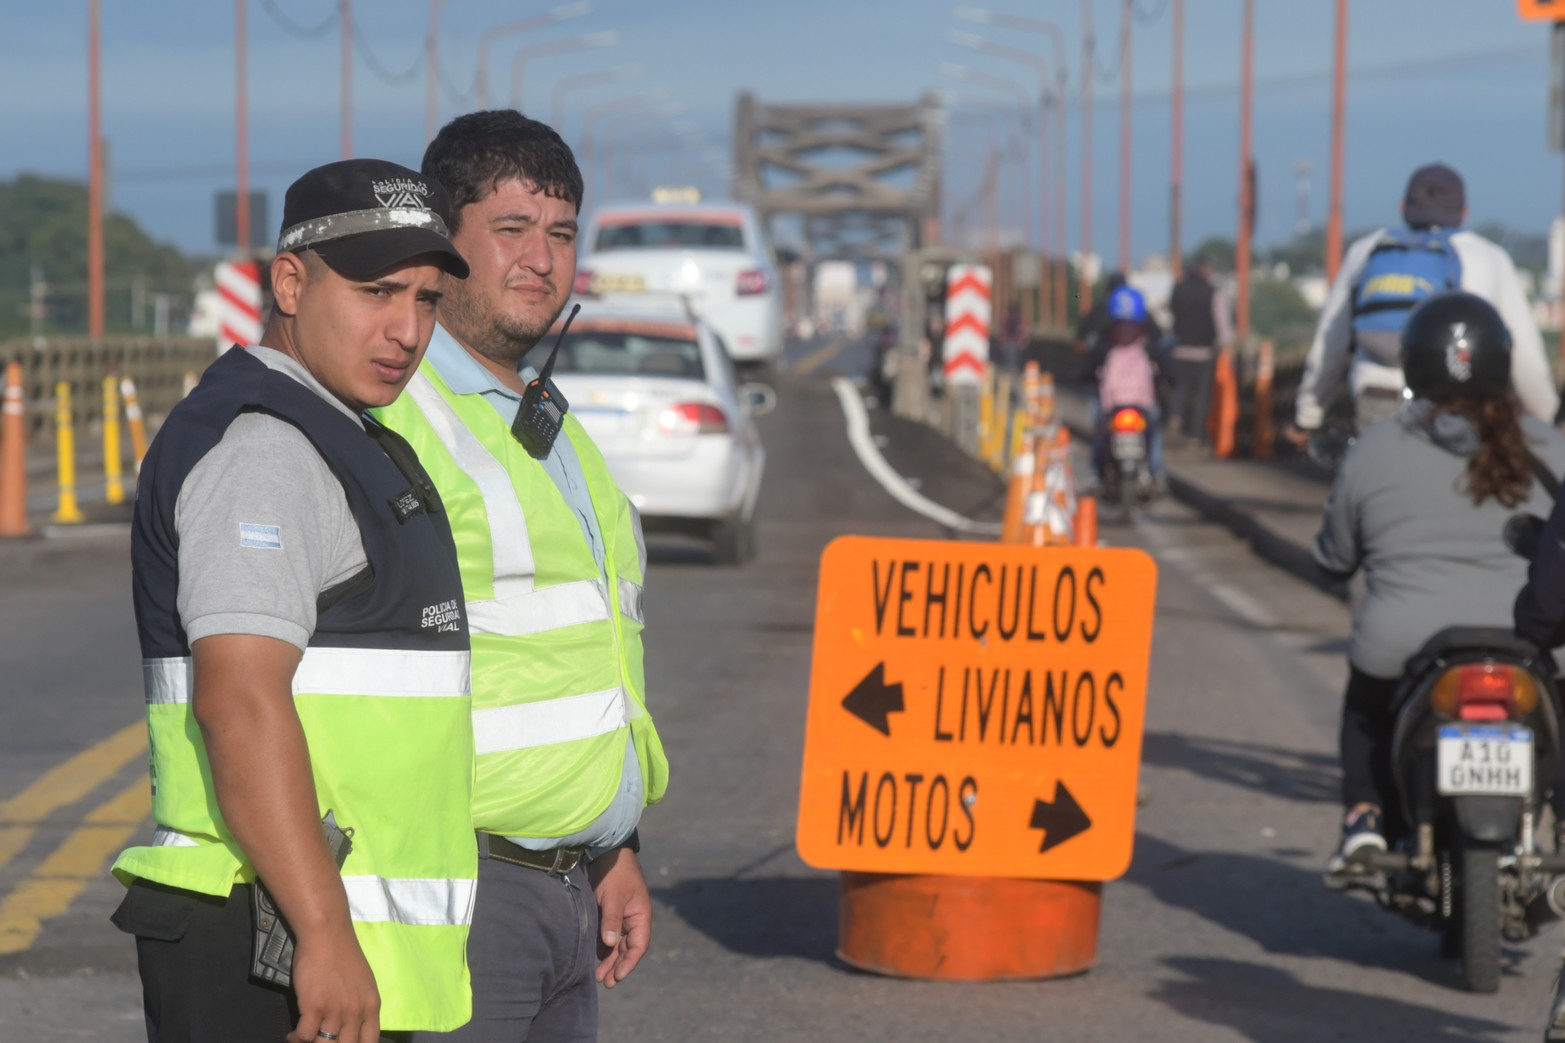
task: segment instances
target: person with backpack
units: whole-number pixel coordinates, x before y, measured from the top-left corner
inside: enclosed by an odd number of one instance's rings
[[[1154,488],[1161,490],[1165,484],[1161,400],[1166,383],[1158,355],[1158,346],[1149,333],[1147,308],[1143,294],[1127,285],[1117,286],[1106,299],[1107,325],[1088,350],[1085,365],[1097,389],[1096,402],[1088,401],[1092,433],[1092,465],[1097,479],[1103,478],[1107,446],[1107,420],[1117,408],[1135,407],[1147,414],[1147,465]]]
[[[1559,403],[1541,338],[1513,261],[1500,245],[1461,227],[1467,216],[1464,182],[1454,169],[1439,163],[1418,168],[1410,178],[1401,207],[1405,227],[1381,229],[1352,243],[1323,306],[1298,391],[1290,440],[1301,448],[1320,425],[1332,398],[1346,376],[1354,399],[1356,425],[1360,433],[1381,418],[1396,413],[1406,399],[1406,385],[1398,356],[1402,329],[1412,309],[1427,297],[1459,289],[1482,298],[1494,306],[1511,333],[1511,383],[1526,414],[1552,423]]]

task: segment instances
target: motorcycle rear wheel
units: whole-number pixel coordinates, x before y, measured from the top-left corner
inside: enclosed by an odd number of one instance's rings
[[[1470,992],[1493,993],[1498,991],[1500,980],[1500,888],[1498,854],[1495,850],[1476,846],[1464,846],[1461,851],[1458,912],[1461,923],[1461,959],[1463,984]]]

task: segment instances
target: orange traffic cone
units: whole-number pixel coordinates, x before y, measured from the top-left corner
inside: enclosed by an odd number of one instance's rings
[[[1235,447],[1235,428],[1237,423],[1238,409],[1236,380],[1231,351],[1221,351],[1218,357],[1214,382],[1215,386],[1209,422],[1215,458],[1228,458],[1233,456]]]
[[[25,403],[20,362],[12,361],[7,365],[3,402],[0,406],[0,538],[29,535],[26,512]]]
[[[1098,543],[1098,527],[1097,502],[1095,496],[1085,496],[1078,500],[1075,523],[1075,545],[1079,547],[1096,547]]]
[[[1023,528],[1022,524],[1034,466],[1034,451],[1024,450],[1015,454],[1011,461],[1009,483],[1000,539],[1002,543],[1018,543],[1022,541]]]

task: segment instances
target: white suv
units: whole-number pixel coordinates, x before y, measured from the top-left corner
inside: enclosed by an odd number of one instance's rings
[[[752,207],[739,203],[663,205],[648,203],[607,205],[597,210],[590,220],[575,286],[577,296],[640,300],[646,304],[648,295],[679,296],[714,329],[737,365],[766,379],[771,377],[783,346],[782,291],[769,241]]]

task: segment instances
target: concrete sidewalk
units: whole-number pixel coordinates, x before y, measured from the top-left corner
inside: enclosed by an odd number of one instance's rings
[[[1248,543],[1257,555],[1344,601],[1348,595],[1347,585],[1319,571],[1309,554],[1331,486],[1331,476],[1308,462],[1296,458],[1274,461],[1239,459],[1215,460],[1205,448],[1176,449],[1171,447],[1164,454],[1170,493],[1209,519],[1224,525]],[[1076,439],[1087,439],[1086,400],[1064,388],[1057,395],[1057,408]]]

